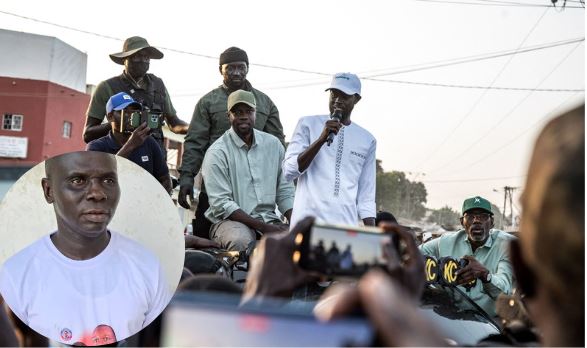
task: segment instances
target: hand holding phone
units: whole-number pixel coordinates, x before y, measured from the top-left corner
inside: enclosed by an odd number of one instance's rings
[[[146,123],[147,127],[150,129],[155,129],[159,127],[160,118],[162,113],[155,112],[148,110],[144,110],[142,111],[137,111],[133,112],[130,116],[130,126],[134,129],[139,127],[142,123]]]
[[[381,222],[380,227],[387,233],[391,233],[394,237],[389,245],[384,245],[384,251],[387,262],[387,270],[391,277],[400,284],[413,299],[419,300],[424,290],[426,279],[424,257],[419,250],[416,244],[415,237],[411,228],[394,223],[388,222]]]
[[[380,228],[368,227],[327,225],[314,223],[309,231],[298,235],[296,239],[299,266],[303,269],[319,273],[323,275],[334,277],[359,277],[372,267],[385,267],[386,262],[383,250],[384,242],[390,242],[390,235],[383,232]]]
[[[306,233],[310,228],[314,220],[312,217],[306,217],[297,224],[288,232],[267,234],[259,241],[253,253],[250,258],[248,275],[243,294],[243,300],[244,302],[254,298],[275,297],[289,297],[297,287],[315,278],[312,274],[301,269],[297,266],[295,261],[296,241],[298,235]]]

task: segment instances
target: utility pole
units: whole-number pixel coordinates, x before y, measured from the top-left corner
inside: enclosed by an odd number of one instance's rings
[[[502,214],[502,218],[501,229],[504,230],[504,223],[506,215],[507,203],[509,199],[510,211],[510,220],[513,225],[513,191],[519,188],[517,187],[504,186],[503,188],[504,192],[504,202]],[[497,190],[493,190],[496,191],[497,193]]]
[[[412,184],[415,184],[417,179],[421,176],[425,176],[426,174],[422,172],[407,172],[408,175],[413,176],[413,180],[411,182],[409,179],[406,174],[407,195],[407,217],[410,219],[412,219],[411,213],[412,214],[411,208],[412,200],[411,201],[412,195]]]

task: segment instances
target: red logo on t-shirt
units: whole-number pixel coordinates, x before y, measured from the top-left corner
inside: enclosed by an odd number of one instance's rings
[[[72,336],[72,331],[67,328],[65,328],[61,330],[61,336],[62,340],[67,341],[71,340]]]

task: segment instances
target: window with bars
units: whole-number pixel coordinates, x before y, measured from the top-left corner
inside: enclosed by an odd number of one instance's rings
[[[9,114],[4,114],[3,116],[2,125],[2,130],[22,131],[23,121],[23,115]]]
[[[71,138],[72,123],[68,121],[64,121],[63,125],[63,129],[62,136],[65,138]]]

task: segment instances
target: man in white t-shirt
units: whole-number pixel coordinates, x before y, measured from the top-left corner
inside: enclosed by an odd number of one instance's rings
[[[171,298],[160,263],[155,255],[137,242],[107,228],[116,211],[120,195],[117,173],[116,160],[113,155],[100,152],[74,152],[51,158],[45,162],[46,177],[41,180],[46,201],[54,206],[57,223],[57,231],[43,237],[9,258],[0,268],[0,292],[11,309],[22,321],[36,331],[49,338],[66,344],[95,345],[115,342],[136,333],[151,322],[160,314]]]
[[[339,73],[334,75],[330,86],[327,90],[330,94],[329,103],[330,115],[311,116],[303,117],[299,120],[286,152],[283,164],[283,172],[287,180],[298,179],[292,216],[290,226],[295,226],[304,216],[314,216],[323,222],[351,225],[357,225],[361,218],[365,225],[375,225],[376,207],[375,201],[376,147],[376,140],[368,131],[351,121],[350,116],[355,105],[361,98],[361,83],[356,75],[348,73]]]

